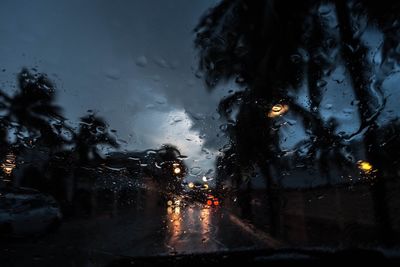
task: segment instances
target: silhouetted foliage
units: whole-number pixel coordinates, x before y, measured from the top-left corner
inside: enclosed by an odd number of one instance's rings
[[[399,20],[400,9],[397,1],[384,1],[377,3],[341,0],[331,1],[250,1],[242,0],[230,1],[226,0],[221,2],[204,16],[194,30],[197,34],[195,44],[199,51],[199,68],[205,75],[204,79],[207,86],[211,89],[224,80],[234,79],[245,89],[222,100],[220,104],[220,112],[228,118],[235,105],[239,111],[229,130],[231,143],[235,143],[234,151],[224,155],[230,160],[232,154],[236,154],[234,161],[239,162],[242,170],[257,164],[267,180],[268,194],[272,194],[270,187],[274,186],[270,166],[279,169],[281,150],[279,143],[279,126],[274,123],[275,119],[265,115],[275,104],[287,104],[291,112],[299,117],[306,129],[307,139],[299,144],[300,148],[307,144],[307,153],[303,156],[310,164],[317,160],[321,172],[329,176],[329,160],[340,167],[355,163],[344,152],[349,141],[355,136],[362,135],[366,149],[366,158],[382,173],[384,166],[379,156],[379,146],[376,136],[378,129],[376,121],[386,103],[386,99],[381,90],[382,80],[393,71],[393,64],[398,64]],[[358,107],[360,122],[359,130],[349,135],[338,134],[334,121],[326,122],[322,119],[319,108],[327,83],[324,79],[338,66],[343,66],[348,74]],[[372,64],[368,58],[368,50],[361,37],[366,28],[364,24],[368,21],[375,23],[384,36],[384,43],[382,47],[382,64],[376,79],[370,79],[373,73]],[[371,187],[376,206],[376,216],[382,223],[382,229],[390,229],[389,219],[386,213],[383,181],[380,174],[376,181]],[[296,96],[298,89],[304,86],[308,88],[309,107],[305,107],[297,103]],[[377,95],[371,93],[371,87],[376,88]],[[334,18],[334,23],[326,15],[330,13]]]
[[[78,132],[74,136],[75,149],[78,154],[79,159],[82,163],[86,163],[92,160],[97,160],[101,159],[101,157],[98,150],[100,145],[105,146],[110,146],[116,148],[119,146],[114,137],[108,133],[108,127],[106,123],[103,119],[92,114],[88,114],[90,115],[85,116],[80,119]]]

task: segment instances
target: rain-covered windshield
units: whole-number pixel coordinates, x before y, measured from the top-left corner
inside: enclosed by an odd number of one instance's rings
[[[43,266],[106,266],[122,256],[130,258],[193,255],[239,251],[279,251],[290,248],[335,250],[346,248],[369,249],[393,256],[400,244],[400,124],[399,118],[400,4],[396,1],[383,0],[374,2],[353,0],[311,1],[194,0],[86,1],[71,0],[53,1],[3,0],[0,6],[0,261],[8,266],[29,266],[33,263]]]

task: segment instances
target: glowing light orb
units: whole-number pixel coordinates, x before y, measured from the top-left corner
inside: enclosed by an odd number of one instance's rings
[[[358,168],[362,171],[367,174],[371,173],[373,171],[373,167],[370,163],[366,161],[361,160],[357,162]]]
[[[289,108],[288,105],[277,104],[275,105],[274,105],[268,113],[267,116],[270,118],[272,118],[283,115],[284,114],[288,111]]]
[[[180,174],[181,173],[181,169],[179,167],[175,167],[177,168],[174,168],[173,172],[174,170],[174,174]]]

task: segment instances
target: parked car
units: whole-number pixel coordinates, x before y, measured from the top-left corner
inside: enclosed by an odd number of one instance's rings
[[[37,190],[26,188],[4,188],[0,190],[0,234],[8,236],[22,236],[40,234],[56,229],[61,222],[62,216],[59,206],[53,197],[43,194]]]

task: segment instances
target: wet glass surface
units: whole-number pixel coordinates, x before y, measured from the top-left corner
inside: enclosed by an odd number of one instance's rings
[[[316,1],[179,0],[121,1],[50,1],[4,0],[0,12],[0,260],[8,266],[46,265],[73,266],[105,266],[125,257],[132,259],[170,256],[174,259],[184,255],[218,255],[222,253],[240,252],[249,257],[257,250],[297,258],[284,249],[318,249],[333,251],[349,248],[368,249],[386,257],[399,257],[400,227],[399,209],[400,139],[399,109],[400,7],[396,1],[365,2],[356,0]]]

